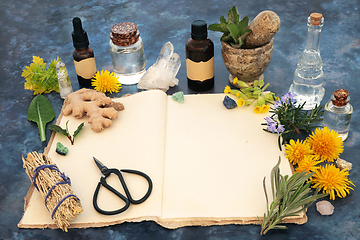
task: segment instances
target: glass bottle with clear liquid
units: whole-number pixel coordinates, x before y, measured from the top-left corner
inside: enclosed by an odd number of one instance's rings
[[[119,78],[119,82],[123,84],[136,84],[140,79],[145,72],[145,60],[143,42],[136,24],[129,22],[124,22],[113,25],[111,29],[109,45],[110,45],[110,52],[113,68],[115,73]]]
[[[288,90],[296,94],[297,105],[300,105],[306,102],[303,108],[305,110],[309,110],[313,109],[317,105],[319,106],[322,99],[323,99],[325,92],[323,85],[323,78],[324,74],[323,69],[323,64],[319,49],[320,45],[320,41],[321,33],[324,21],[322,14],[318,13],[312,13],[308,18],[308,24],[307,22],[308,29],[306,43],[306,48],[301,55],[298,62],[294,75],[293,83]]]
[[[350,123],[353,112],[353,106],[349,103],[350,99],[349,92],[343,89],[337,89],[331,97],[331,101],[327,102],[325,106],[323,121],[323,126],[335,131],[338,132],[343,142],[347,139],[350,127]]]

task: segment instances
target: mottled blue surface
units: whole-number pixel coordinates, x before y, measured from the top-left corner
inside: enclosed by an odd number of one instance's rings
[[[359,106],[360,76],[360,31],[359,0],[325,0],[321,1],[311,0],[259,0],[249,1],[189,0],[177,1],[160,0],[154,1],[146,0],[94,0],[90,1],[80,0],[49,1],[41,0],[1,0],[0,5],[0,139],[0,239],[192,239],[333,239],[359,239],[360,229],[360,178],[359,174],[360,154]],[[307,16],[312,12],[322,12],[325,18],[320,48],[324,64],[324,84],[326,91],[324,103],[335,89],[342,88],[349,90],[354,111],[349,137],[344,144],[345,150],[341,157],[353,163],[353,168],[350,172],[351,179],[357,187],[345,198],[332,201],[336,212],[331,216],[321,216],[315,209],[315,203],[310,207],[307,214],[309,219],[305,225],[288,224],[289,229],[284,231],[277,230],[271,231],[264,237],[259,237],[260,227],[252,225],[248,226],[237,226],[185,227],[170,231],[152,222],[130,223],[95,229],[70,229],[67,234],[59,230],[19,229],[17,225],[23,214],[24,197],[29,189],[30,182],[22,167],[21,156],[33,151],[42,152],[47,143],[41,143],[36,124],[27,120],[27,109],[33,97],[32,92],[24,89],[24,78],[21,77],[22,69],[30,64],[33,55],[42,57],[47,63],[58,56],[66,63],[75,91],[78,87],[72,57],[73,47],[71,37],[72,26],[71,19],[76,16],[81,18],[90,40],[90,46],[94,51],[98,69],[111,69],[111,62],[108,48],[109,30],[112,25],[120,22],[129,21],[136,23],[140,29],[144,44],[147,68],[155,62],[163,44],[170,40],[181,59],[182,66],[177,76],[180,81],[180,85],[169,90],[168,95],[175,92],[194,93],[186,87],[185,44],[190,36],[190,25],[193,20],[202,19],[210,23],[219,22],[220,15],[226,15],[228,10],[236,4],[242,16],[248,15],[251,21],[261,10],[274,10],[281,18],[281,28],[275,38],[275,45],[272,60],[264,74],[266,82],[271,82],[269,89],[279,95],[284,94],[290,86],[298,58],[305,46]],[[222,61],[220,50],[219,33],[208,32],[215,45],[215,88],[209,92],[221,92],[228,83],[228,73]],[[63,101],[57,93],[46,94],[58,117]],[[118,96],[138,91],[136,86],[124,86]],[[47,138],[51,137],[48,129]]]

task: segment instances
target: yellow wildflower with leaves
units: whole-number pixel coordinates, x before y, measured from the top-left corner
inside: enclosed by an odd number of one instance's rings
[[[238,85],[241,89],[232,89],[229,85],[224,88],[224,94],[231,94],[239,98],[237,102],[238,107],[244,106],[248,106],[254,104],[254,112],[258,114],[261,113],[265,113],[269,111],[271,107],[267,103],[271,102],[275,99],[275,94],[271,92],[264,93],[265,89],[269,86],[269,83],[265,85],[263,79],[254,81],[254,86],[251,86],[235,77],[233,83]]]
[[[37,56],[33,56],[32,63],[24,68],[21,76],[27,80],[24,84],[24,88],[29,90],[34,91],[34,95],[45,93],[49,93],[53,91],[59,92],[58,80],[56,70],[56,65],[61,59],[58,57],[50,62],[48,67],[41,57]]]

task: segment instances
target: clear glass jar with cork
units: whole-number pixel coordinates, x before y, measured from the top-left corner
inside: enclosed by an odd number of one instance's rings
[[[140,79],[145,72],[145,61],[143,43],[140,33],[137,27],[134,23],[128,22],[124,22],[122,23],[118,23],[111,27],[110,40],[109,44],[112,63],[114,70],[115,74],[119,77],[119,82],[123,84],[136,84]]]
[[[343,89],[337,89],[331,97],[331,101],[327,102],[325,106],[323,121],[323,126],[338,132],[344,142],[347,139],[350,127],[350,123],[353,112],[353,106],[349,103],[350,99],[349,92]]]

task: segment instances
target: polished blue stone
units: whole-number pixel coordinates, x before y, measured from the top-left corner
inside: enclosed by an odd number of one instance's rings
[[[237,107],[237,103],[233,99],[226,95],[223,100],[223,105],[228,109],[233,109]]]

